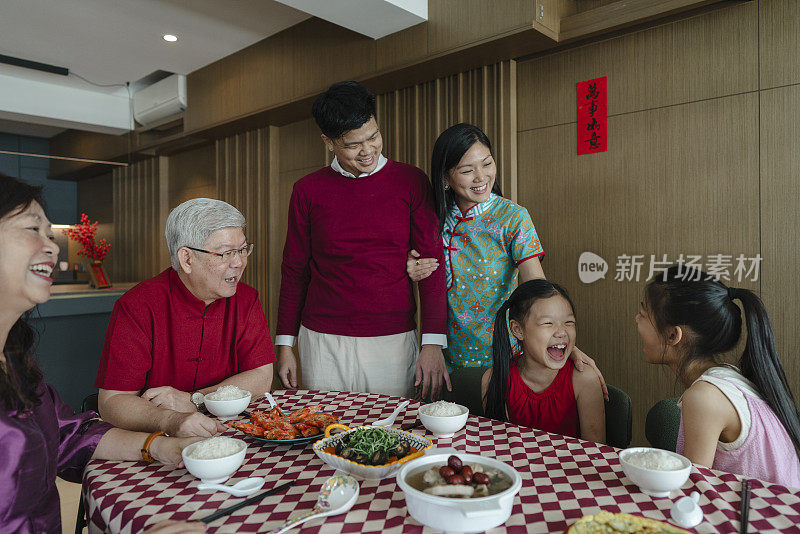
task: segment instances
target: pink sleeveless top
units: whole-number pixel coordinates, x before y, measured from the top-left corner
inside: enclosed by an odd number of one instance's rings
[[[553,433],[574,437],[580,437],[579,422],[577,404],[574,393],[572,379],[574,364],[570,359],[558,373],[552,383],[544,391],[537,393],[531,390],[523,381],[515,361],[512,359],[509,374],[507,407],[510,422],[518,425],[531,427]]]
[[[763,399],[752,395],[733,381],[725,380],[743,393],[749,410],[751,423],[748,435],[738,448],[728,450],[724,449],[722,444],[718,444],[712,468],[718,470],[760,479],[770,482],[793,487],[800,487],[800,461],[788,433],[768,404]],[[681,417],[677,445],[677,452],[682,455],[684,448],[684,434],[683,421]],[[740,420],[745,418],[740,414]]]

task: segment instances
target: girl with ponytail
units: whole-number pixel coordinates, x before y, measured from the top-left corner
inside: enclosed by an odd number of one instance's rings
[[[687,388],[680,401],[682,413],[677,446],[678,451],[696,464],[800,488],[800,423],[794,398],[788,384],[776,349],[772,328],[765,308],[759,297],[749,290],[728,287],[697,270],[674,266],[648,283],[636,320],[638,331],[643,342],[643,352],[648,363],[668,365]],[[746,323],[747,335],[745,347],[737,367],[723,363],[719,355],[736,348],[742,332],[742,310]]]
[[[482,377],[482,395],[486,416],[500,420],[596,442],[605,442],[605,421],[603,395],[599,378],[595,373],[579,373],[569,356],[575,348],[576,332],[574,309],[567,292],[560,286],[543,279],[534,279],[521,284],[501,306],[495,317],[492,344],[493,364]],[[517,356],[513,355],[509,331],[519,343],[521,350]]]

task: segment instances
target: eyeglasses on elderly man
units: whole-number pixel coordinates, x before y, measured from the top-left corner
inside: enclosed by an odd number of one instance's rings
[[[239,256],[246,258],[252,254],[255,245],[251,243],[246,245],[239,249],[230,250],[220,253],[206,250],[189,246],[185,246],[185,248],[198,252],[204,253],[216,256],[220,258],[222,263],[231,263]]]

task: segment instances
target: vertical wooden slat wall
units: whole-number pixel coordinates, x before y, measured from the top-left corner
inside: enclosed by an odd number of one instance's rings
[[[249,259],[243,278],[244,282],[257,289],[261,297],[262,306],[266,314],[270,315],[271,302],[277,295],[279,281],[273,281],[274,271],[270,265],[270,249],[277,236],[270,236],[270,229],[275,226],[271,223],[269,206],[270,192],[270,180],[277,179],[277,166],[270,159],[270,136],[277,136],[277,128],[265,127],[217,140],[216,145],[216,175],[217,197],[235,206],[245,215],[247,222],[246,234],[249,242],[255,244],[254,252]],[[272,158],[277,158],[273,151]]]
[[[159,208],[160,203],[159,162],[158,158],[151,158],[133,164],[126,168],[113,170],[114,225],[115,235],[113,262],[113,271],[116,282],[137,282],[151,277],[167,266],[162,264],[160,250],[164,246],[162,237],[158,235],[160,213]]]
[[[438,135],[449,126],[462,122],[472,123],[483,129],[492,143],[498,166],[498,175],[504,195],[514,200],[516,195],[516,61],[505,61],[377,96],[378,119],[384,139],[384,153],[389,158],[411,164],[429,172],[431,151]]]

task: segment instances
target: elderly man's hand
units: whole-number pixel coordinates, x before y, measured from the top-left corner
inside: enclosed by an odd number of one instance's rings
[[[169,386],[163,386],[148,389],[142,394],[142,398],[151,402],[161,408],[169,409],[175,411],[189,413],[198,411],[196,405],[191,402],[191,393],[178,390]]]
[[[171,436],[180,437],[188,437],[197,436],[206,438],[225,431],[227,427],[215,419],[212,419],[198,412],[190,413],[184,413],[175,411],[169,414],[167,422],[163,430]]]
[[[199,437],[187,437],[181,438],[160,436],[151,441],[150,451],[153,458],[165,465],[182,468],[184,465],[181,452],[185,447],[202,439]]]
[[[447,371],[441,346],[437,345],[423,345],[419,355],[416,367],[416,375],[415,386],[422,384],[422,389],[421,394],[423,399],[426,398],[429,392],[432,400],[437,400],[441,397],[442,383],[444,381],[449,392],[452,388],[449,375]]]

